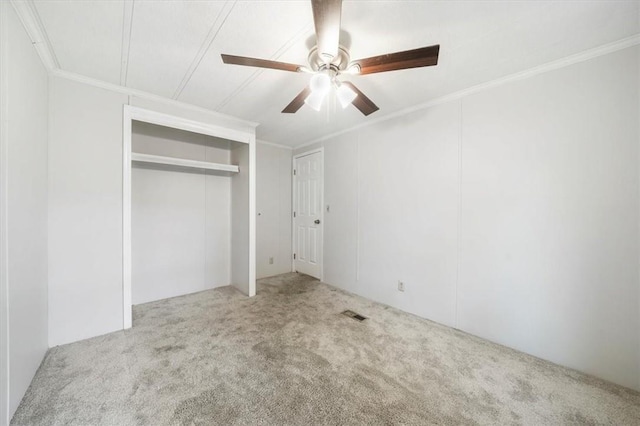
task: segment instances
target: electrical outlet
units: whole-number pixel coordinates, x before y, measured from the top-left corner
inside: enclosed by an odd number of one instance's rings
[[[274,259],[273,257],[269,257],[269,264],[273,264],[274,263]]]
[[[400,281],[398,281],[398,291],[404,292],[405,290],[404,282]]]

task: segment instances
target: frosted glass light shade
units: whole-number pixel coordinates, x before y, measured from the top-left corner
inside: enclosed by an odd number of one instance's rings
[[[316,92],[320,93],[325,94],[330,90],[331,86],[331,79],[327,74],[320,72],[313,75],[310,81],[310,88],[312,92]]]
[[[317,111],[320,111],[322,104],[324,98],[326,94],[326,91],[312,91],[307,97],[304,102],[312,108]]]
[[[336,92],[337,97],[342,107],[345,108],[352,103],[357,96],[356,92],[346,85],[340,84]]]

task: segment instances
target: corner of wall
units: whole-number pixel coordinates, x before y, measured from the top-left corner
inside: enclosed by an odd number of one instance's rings
[[[4,2],[0,2],[0,396],[0,425],[9,424],[9,394],[8,389],[9,385],[8,332],[8,302],[6,232],[7,174],[6,125],[6,103],[7,99],[6,92],[7,79],[6,73],[7,31],[6,12],[5,8],[9,6]]]
[[[49,81],[48,68],[38,53],[38,47],[20,14],[27,2],[4,2],[0,3],[0,43],[1,140],[0,156],[1,208],[0,269],[2,273],[0,280],[2,332],[2,358],[0,367],[2,378],[1,424],[9,423],[48,348],[48,318],[47,237],[48,171]],[[27,250],[31,253],[29,257],[21,256]],[[23,109],[24,104],[31,107],[27,110]]]

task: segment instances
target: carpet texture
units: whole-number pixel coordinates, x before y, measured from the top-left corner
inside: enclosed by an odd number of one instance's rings
[[[418,425],[499,424],[589,424],[640,425],[640,393],[547,362],[330,287],[304,275],[288,274],[258,281],[258,296],[248,299],[230,286],[134,307],[134,328],[50,349],[14,417],[12,425],[210,425],[399,424]],[[340,313],[348,308],[369,318],[361,323]]]

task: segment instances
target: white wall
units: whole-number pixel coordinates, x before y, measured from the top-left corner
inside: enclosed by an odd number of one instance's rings
[[[458,294],[458,327],[474,334],[640,389],[639,319],[638,234],[638,150],[639,48],[635,47],[537,77],[521,84],[514,84],[471,96],[463,101],[462,196],[460,272]]]
[[[122,107],[128,100],[127,96],[64,79],[52,77],[50,89],[49,176],[49,345],[54,346],[122,329]]]
[[[47,348],[47,174],[48,79],[47,73],[12,7],[6,2],[1,2],[0,9],[1,76],[0,80],[1,126],[2,130],[0,151],[2,222],[2,278],[0,287],[2,328],[0,373],[1,381],[0,424],[8,424],[42,360]]]
[[[189,169],[178,167],[134,163],[132,170],[132,287],[133,305],[195,292],[230,284],[230,246],[231,178],[230,173]],[[229,142],[204,135],[163,127],[141,122],[133,122],[132,148],[134,152],[162,155],[228,164],[230,160]]]
[[[374,124],[295,151],[300,152],[325,145],[325,202],[332,210],[325,214],[324,277],[327,282],[365,296],[546,359],[640,390],[640,322],[638,262],[639,176],[639,50],[637,46],[493,88],[454,101]],[[397,291],[397,280],[405,281],[405,293]]]
[[[232,176],[231,190],[231,230],[232,234],[231,245],[231,283],[242,292],[248,295],[250,294],[250,275],[247,266],[247,261],[250,249],[249,238],[249,162],[250,156],[249,149],[249,145],[240,143],[232,143],[231,148],[231,163],[239,166],[240,172],[236,173]]]
[[[292,209],[291,205],[292,163],[292,150],[286,147],[281,147],[258,142],[257,147],[257,244],[257,277],[260,278],[272,276],[292,271],[291,229]],[[271,258],[274,263],[269,263]]]
[[[122,139],[123,105],[130,104],[189,119],[239,130],[253,132],[253,127],[248,123],[167,102],[126,95],[123,88],[105,88],[56,76],[50,78],[49,185],[49,342],[51,347],[123,329],[122,192]],[[211,262],[206,267],[215,268],[215,262]],[[215,233],[215,228],[205,231]]]

